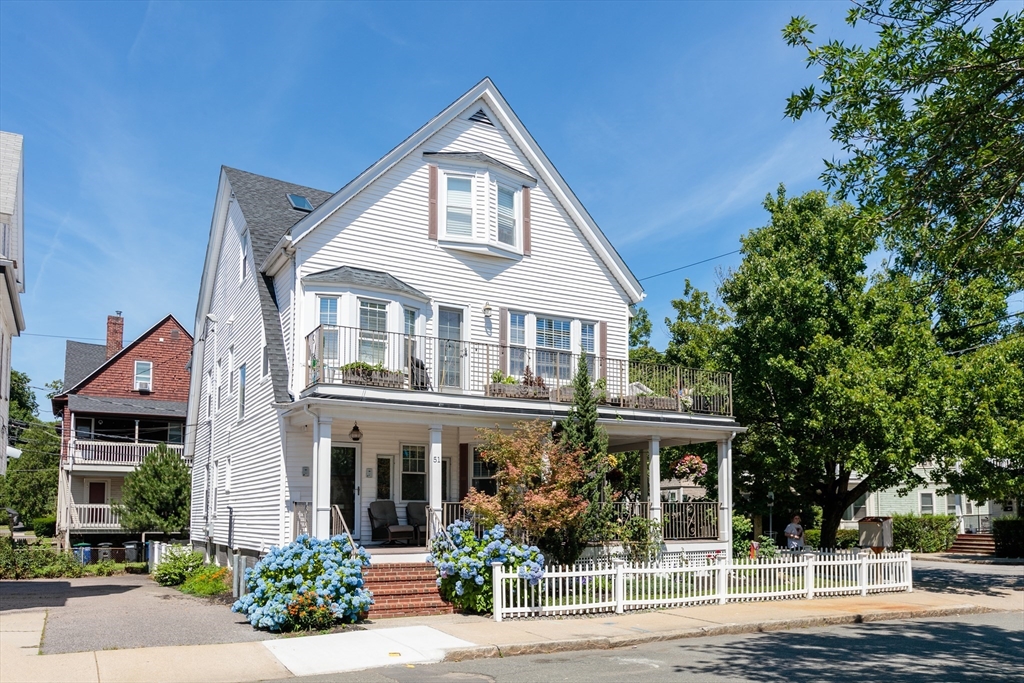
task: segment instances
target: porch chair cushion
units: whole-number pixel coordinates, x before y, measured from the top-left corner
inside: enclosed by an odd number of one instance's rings
[[[406,514],[408,524],[414,528],[415,534],[415,540],[418,546],[422,539],[426,539],[427,527],[427,515],[428,503],[410,503],[407,507]]]
[[[415,532],[412,526],[399,524],[397,513],[394,502],[390,500],[380,500],[369,503],[369,514],[371,523],[373,540],[385,540],[392,542],[404,539],[407,543],[412,540]]]

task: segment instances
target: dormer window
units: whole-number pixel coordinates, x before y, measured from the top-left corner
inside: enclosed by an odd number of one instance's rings
[[[459,238],[473,238],[473,213],[472,209],[473,185],[473,180],[469,177],[450,175],[446,177],[446,212],[445,231],[447,236]]]
[[[498,242],[514,247],[516,246],[516,231],[515,190],[499,185],[498,190],[497,219]]]
[[[308,198],[302,195],[292,194],[288,194],[287,196],[291,204],[292,208],[300,211],[307,212],[307,213],[313,211],[313,206]]]

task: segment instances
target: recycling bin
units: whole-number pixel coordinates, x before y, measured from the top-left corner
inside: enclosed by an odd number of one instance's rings
[[[104,561],[113,560],[112,543],[99,543],[98,546],[98,561]]]
[[[859,520],[859,547],[870,548],[878,552],[892,547],[892,517],[866,517]]]
[[[78,562],[83,565],[89,564],[91,560],[91,549],[87,543],[74,544],[74,554]]]

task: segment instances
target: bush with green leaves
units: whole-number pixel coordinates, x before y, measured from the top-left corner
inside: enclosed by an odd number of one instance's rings
[[[184,583],[187,579],[204,565],[203,553],[192,551],[186,546],[171,546],[165,552],[159,564],[153,573],[153,579],[162,586],[178,586]]]
[[[997,518],[992,521],[992,529],[996,547],[996,555],[1000,557],[1019,558],[1024,557],[1024,517],[1017,517]]]
[[[732,535],[733,557],[747,557],[751,541],[753,537],[753,522],[747,517],[742,515],[732,514]]]
[[[651,562],[656,560],[660,554],[662,543],[662,524],[657,520],[653,520],[640,516],[633,516],[618,526],[618,536],[622,543],[626,562]]]
[[[125,572],[129,574],[148,574],[148,562],[130,562],[125,564]]]
[[[82,567],[71,553],[55,551],[47,545],[37,544],[29,544],[24,541],[16,541],[9,537],[0,537],[0,579],[20,579],[65,577],[74,578],[82,575]]]
[[[850,549],[858,547],[859,541],[859,531],[852,529],[839,529],[836,533],[836,549]],[[804,536],[806,546],[814,548],[820,548],[821,529],[806,529]]]
[[[231,589],[228,583],[229,573],[227,567],[218,567],[210,565],[201,567],[191,574],[181,585],[180,590],[184,593],[201,596],[209,596],[223,594]]]
[[[32,524],[33,530],[37,538],[53,538],[56,534],[56,517],[40,517],[32,520]]]
[[[943,552],[954,544],[958,531],[958,518],[954,515],[893,515],[892,523],[893,549],[898,550],[909,549],[916,552],[924,553]]]

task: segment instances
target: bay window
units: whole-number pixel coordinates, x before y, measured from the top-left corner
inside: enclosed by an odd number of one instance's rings
[[[526,314],[512,312],[510,316],[509,333],[509,360],[508,374],[514,377],[519,377],[524,374],[526,362]]]
[[[498,186],[498,193],[497,216],[498,237],[498,241],[509,246],[516,246],[515,190],[502,186]]]
[[[359,360],[370,365],[383,364],[385,356],[387,323],[387,305],[383,303],[361,299],[359,299]]]
[[[538,316],[536,321],[537,349],[537,373],[540,377],[562,380],[570,380],[572,373],[571,324],[569,320],[542,317]]]
[[[470,177],[448,176],[446,184],[446,207],[445,230],[447,236],[461,238],[471,238],[473,234],[473,226],[472,191],[473,181]]]
[[[319,297],[318,324],[322,326],[323,340],[322,358],[324,363],[330,364],[332,362],[336,365],[339,360],[339,342],[338,315],[339,301],[337,297]]]

